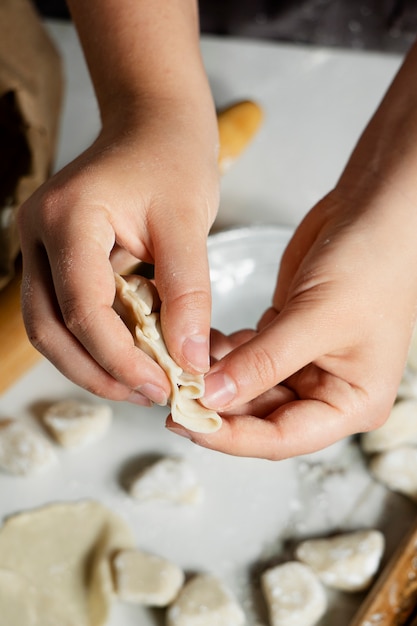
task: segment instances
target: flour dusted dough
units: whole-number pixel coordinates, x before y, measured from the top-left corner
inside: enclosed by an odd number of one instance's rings
[[[56,463],[56,456],[51,445],[47,439],[39,434],[23,422],[9,419],[0,421],[0,468],[12,474],[19,475],[29,475],[41,472],[47,469],[52,465]]]
[[[113,558],[113,565],[115,580],[116,592],[120,600],[147,606],[165,607],[175,599],[184,582],[184,573],[179,567],[165,559],[156,555],[146,553],[138,549],[122,550]]]
[[[178,504],[194,504],[200,502],[203,494],[202,489],[192,468],[186,460],[180,458],[170,457],[165,457],[158,460],[141,470],[132,480],[129,491],[133,498],[141,502],[160,500],[169,501]]]
[[[46,426],[58,443],[64,447],[69,448],[79,447],[94,442],[105,434],[110,426],[112,418],[112,411],[109,405],[84,402],[69,399],[52,404],[46,411],[43,416],[43,421]]]
[[[244,613],[231,593],[217,578],[210,574],[199,574],[188,581],[181,590],[177,598],[167,610],[167,626],[242,626],[245,622]]]
[[[345,591],[354,592],[366,589],[371,583],[379,567],[384,550],[385,543],[383,534],[377,530],[370,529],[346,533],[328,538],[306,540],[300,543],[296,550],[296,557],[311,567],[319,577],[323,583],[330,587]]]
[[[105,624],[114,592],[110,564],[110,559],[115,551],[131,547],[135,544],[130,530],[122,520],[99,503],[92,501],[56,504],[16,515],[7,519],[0,531],[0,626],[101,626]]]
[[[302,563],[292,561],[270,568],[263,573],[261,579],[261,586],[268,608],[271,626],[312,626],[318,622],[325,612],[327,607],[327,600],[323,586],[317,576],[310,567]]]
[[[114,308],[121,316],[133,335],[136,345],[154,359],[165,371],[171,383],[171,393],[170,398],[171,412],[173,421],[194,432],[209,433],[217,431],[221,426],[221,417],[215,412],[207,409],[200,405],[196,400],[204,395],[204,380],[202,375],[194,375],[184,372],[173,360],[169,354],[162,336],[159,313],[152,312],[153,300],[152,292],[146,281],[139,276],[129,276],[124,279],[115,273],[116,287],[116,298]]]

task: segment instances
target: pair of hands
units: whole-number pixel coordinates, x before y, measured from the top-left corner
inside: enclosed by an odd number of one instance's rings
[[[414,244],[402,222],[392,215],[390,191],[371,194],[365,189],[356,190],[349,176],[307,214],[284,253],[271,308],[260,319],[257,330],[241,330],[228,337],[210,330],[210,290],[206,240],[218,206],[218,177],[215,153],[189,147],[178,127],[165,117],[136,131],[101,134],[92,147],[43,186],[22,207],[19,218],[24,265],[22,292],[23,312],[28,334],[35,346],[71,380],[101,397],[144,404],[166,402],[170,387],[164,372],[133,344],[130,334],[112,308],[115,290],[113,271],[122,272],[138,260],[154,263],[156,285],[162,301],[161,318],[166,342],[173,359],[188,372],[207,372],[204,405],[219,411],[224,418],[221,430],[209,436],[190,433],[168,419],[167,427],[203,446],[232,454],[278,459],[318,450],[352,433],[373,429],[384,422],[394,401],[405,362],[417,300],[417,286],[410,269],[415,261]],[[209,350],[214,364],[209,371]]]

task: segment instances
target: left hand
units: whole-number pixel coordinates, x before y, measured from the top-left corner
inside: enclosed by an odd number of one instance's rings
[[[313,208],[298,228],[283,257],[272,307],[262,316],[257,331],[235,333],[228,338],[218,333],[213,334],[212,351],[217,360],[206,378],[206,394],[201,403],[222,413],[223,427],[211,436],[189,433],[193,441],[203,446],[236,455],[278,459],[312,452],[325,447],[351,434],[376,428],[386,420],[395,398],[405,363],[417,302],[417,280],[412,269],[417,264],[414,235],[407,234],[410,229],[391,208],[395,206],[389,196],[359,204],[347,201],[340,189],[331,193]]]

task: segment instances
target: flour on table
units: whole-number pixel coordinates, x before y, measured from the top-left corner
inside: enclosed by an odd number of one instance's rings
[[[130,495],[136,500],[141,502],[145,502],[157,500],[162,500],[180,504],[195,504],[201,501],[203,496],[203,490],[199,483],[194,470],[187,461],[181,458],[169,457],[163,457],[141,470],[132,480],[130,484],[129,491]]]
[[[108,430],[111,424],[112,416],[112,411],[110,405],[84,402],[76,400],[64,400],[53,404],[47,409],[43,416],[43,422],[58,443],[64,447],[69,448],[77,447],[94,442],[103,436]]]
[[[53,448],[47,439],[39,434],[23,422],[11,419],[0,421],[0,468],[14,475],[31,475],[45,470],[55,464],[57,460]]]
[[[292,561],[270,568],[261,575],[261,586],[268,608],[271,626],[314,626],[324,614],[327,607],[327,598],[322,584],[317,576],[309,566],[295,561]]]
[[[346,533],[328,538],[307,540],[300,543],[296,550],[296,557],[303,562],[311,567],[313,571],[317,574],[323,583],[330,587],[345,591],[354,592],[366,589],[371,583],[379,567],[385,546],[384,536],[380,531],[371,529]]]
[[[0,618],[9,615],[13,617],[3,623],[8,626],[71,626],[105,626],[114,592],[110,560],[116,551],[133,547],[134,540],[130,530],[123,520],[97,502],[84,502],[55,504],[16,515],[7,519],[0,531]],[[28,622],[15,622],[14,615],[28,616]],[[21,593],[25,588],[28,592]]]
[[[179,567],[167,560],[156,555],[150,554],[137,549],[121,550],[112,560],[115,582],[116,592],[119,599],[126,602],[155,607],[165,607],[175,599],[184,582],[184,573]]]
[[[245,619],[243,611],[231,593],[219,579],[209,574],[199,574],[188,581],[181,590],[177,598],[167,609],[167,626],[243,626]]]
[[[142,277],[130,275],[124,279],[115,273],[116,289],[116,296],[114,307],[132,333],[136,345],[161,366],[166,373],[171,384],[171,393],[169,399],[173,421],[194,432],[209,433],[217,431],[221,426],[222,421],[217,413],[204,407],[195,400],[204,396],[204,380],[203,375],[195,375],[184,372],[174,361],[169,354],[162,335],[159,313],[152,311],[153,303],[153,295],[148,283]]]

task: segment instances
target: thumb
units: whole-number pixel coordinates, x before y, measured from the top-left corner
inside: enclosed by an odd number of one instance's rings
[[[254,399],[327,353],[330,346],[332,351],[337,350],[340,342],[338,327],[332,320],[333,314],[326,311],[320,305],[314,310],[307,306],[284,311],[278,315],[252,339],[230,352],[213,366],[205,379],[205,393],[202,404],[217,411],[229,410]]]

